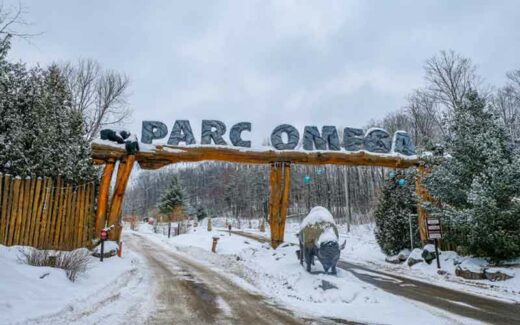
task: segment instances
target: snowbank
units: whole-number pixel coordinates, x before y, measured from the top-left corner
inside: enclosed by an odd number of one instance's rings
[[[93,304],[120,289],[123,284],[131,280],[135,275],[138,262],[133,254],[127,254],[122,258],[115,257],[106,259],[101,264],[98,259],[92,257],[87,272],[79,276],[75,282],[68,281],[64,270],[50,267],[36,267],[27,265],[20,262],[20,250],[25,248],[19,246],[9,247],[0,245],[0,323],[25,323],[30,320],[46,323],[54,323],[50,320],[43,322],[39,319],[56,314],[66,314],[81,306],[87,308],[84,304]],[[141,297],[142,302],[146,303],[146,291],[132,293],[137,297]],[[117,310],[111,310],[107,315],[118,316]],[[102,310],[106,303],[97,308]]]

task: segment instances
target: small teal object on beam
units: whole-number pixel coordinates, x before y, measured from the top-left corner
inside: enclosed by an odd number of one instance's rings
[[[405,179],[399,179],[399,180],[398,182],[401,187],[403,187],[407,185],[407,180]]]
[[[388,174],[389,178],[391,179],[395,178],[396,174],[394,171],[390,171]]]
[[[324,173],[325,171],[325,169],[323,168],[319,168],[316,170],[318,175],[320,175]]]
[[[305,175],[303,179],[305,184],[309,184],[311,181],[311,177],[307,175]]]

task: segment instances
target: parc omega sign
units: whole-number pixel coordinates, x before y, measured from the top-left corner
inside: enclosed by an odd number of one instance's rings
[[[409,156],[415,155],[415,148],[408,133],[402,131],[398,131],[391,135],[385,130],[378,128],[371,128],[366,133],[361,129],[347,127],[343,129],[343,139],[339,139],[339,134],[335,126],[322,126],[321,131],[315,126],[305,126],[303,133],[303,149],[307,151],[317,150],[322,151],[357,151],[362,150],[373,153],[389,154],[394,153]],[[283,124],[275,127],[270,136],[272,146],[277,150],[295,150],[300,140],[300,133],[293,125]],[[226,126],[223,122],[216,120],[202,120],[200,145],[219,145],[224,146],[229,145],[224,138],[227,130]],[[189,120],[176,120],[171,130],[167,144],[176,146],[182,143],[186,145],[197,145]],[[168,131],[167,125],[159,121],[142,121],[141,143],[152,144],[152,141],[166,138]],[[251,142],[242,138],[242,132],[251,132],[252,126],[250,122],[241,122],[232,126],[229,132],[229,139],[232,145],[236,147],[251,148]],[[284,133],[287,139],[284,140]]]

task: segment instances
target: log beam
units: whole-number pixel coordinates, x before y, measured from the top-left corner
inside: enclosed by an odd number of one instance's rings
[[[271,231],[271,246],[276,249],[283,242],[287,211],[289,203],[290,183],[290,163],[284,162],[275,162],[271,164],[270,177],[270,185],[269,208],[269,220]]]
[[[356,152],[334,151],[299,151],[285,150],[279,151],[273,150],[257,151],[245,148],[241,149],[217,146],[167,146],[157,145],[146,151],[141,151],[136,154],[136,160],[142,169],[157,169],[173,163],[184,162],[217,161],[257,164],[269,164],[273,162],[289,162],[298,164],[317,165],[331,164],[336,165],[369,166],[374,166],[394,168],[406,168],[418,165],[419,159],[415,156],[408,157],[390,154],[379,154],[360,151]],[[97,162],[110,159],[121,159],[127,155],[125,148],[96,143],[92,143],[92,158]]]
[[[115,164],[115,159],[110,159],[106,161],[106,162],[101,179],[99,189],[97,201],[96,217],[95,222],[95,232],[94,237],[98,237],[103,227],[105,226],[109,195],[111,182]]]

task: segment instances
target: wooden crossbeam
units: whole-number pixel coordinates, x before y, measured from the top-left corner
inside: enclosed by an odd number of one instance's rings
[[[408,157],[386,154],[378,154],[361,151],[357,152],[331,151],[322,152],[316,151],[292,151],[288,150],[282,151],[271,150],[261,151],[214,146],[165,146],[157,145],[150,150],[137,152],[135,158],[142,169],[157,169],[173,163],[186,162],[215,161],[224,161],[240,163],[261,164],[269,164],[273,162],[290,162],[294,164],[321,165],[327,164],[338,165],[367,166],[373,166],[395,168],[408,168],[419,164],[417,157]],[[97,143],[92,143],[92,158],[98,163],[111,159],[120,159],[126,156],[126,149]]]

